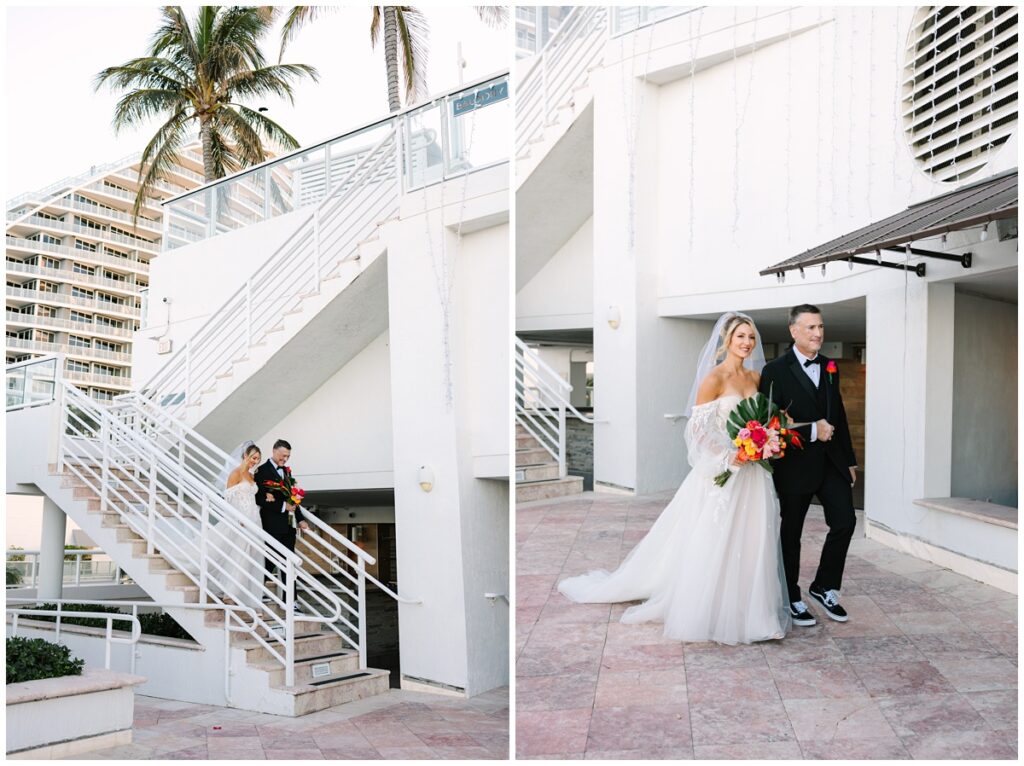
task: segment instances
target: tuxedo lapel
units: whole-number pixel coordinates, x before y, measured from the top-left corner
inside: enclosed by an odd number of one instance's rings
[[[788,366],[791,372],[801,386],[816,404],[818,399],[818,392],[808,376],[801,367],[801,363],[798,357],[790,349]]]

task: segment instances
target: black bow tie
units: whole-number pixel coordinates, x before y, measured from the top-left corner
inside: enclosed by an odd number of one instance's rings
[[[808,360],[804,361],[804,368],[809,367],[816,364],[818,365],[822,364],[820,356],[816,356],[815,358]]]

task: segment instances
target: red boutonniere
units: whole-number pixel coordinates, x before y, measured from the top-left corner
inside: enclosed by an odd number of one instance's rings
[[[834,360],[829,360],[827,365],[826,370],[829,376],[829,382],[832,383],[833,381],[833,374],[837,373],[838,369],[836,364]]]

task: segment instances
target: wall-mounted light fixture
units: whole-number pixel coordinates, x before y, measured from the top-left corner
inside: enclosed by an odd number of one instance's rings
[[[423,491],[428,493],[432,490],[434,483],[434,475],[432,470],[429,466],[423,465],[418,469],[418,482],[420,487]]]
[[[609,306],[606,317],[609,327],[614,330],[620,326],[621,320],[621,316],[620,309],[616,306]]]

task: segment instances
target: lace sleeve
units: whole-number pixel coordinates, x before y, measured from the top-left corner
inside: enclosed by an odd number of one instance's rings
[[[729,439],[719,415],[717,401],[694,407],[685,432],[689,464],[694,468],[702,466],[711,467],[720,472],[729,468],[736,448]]]

